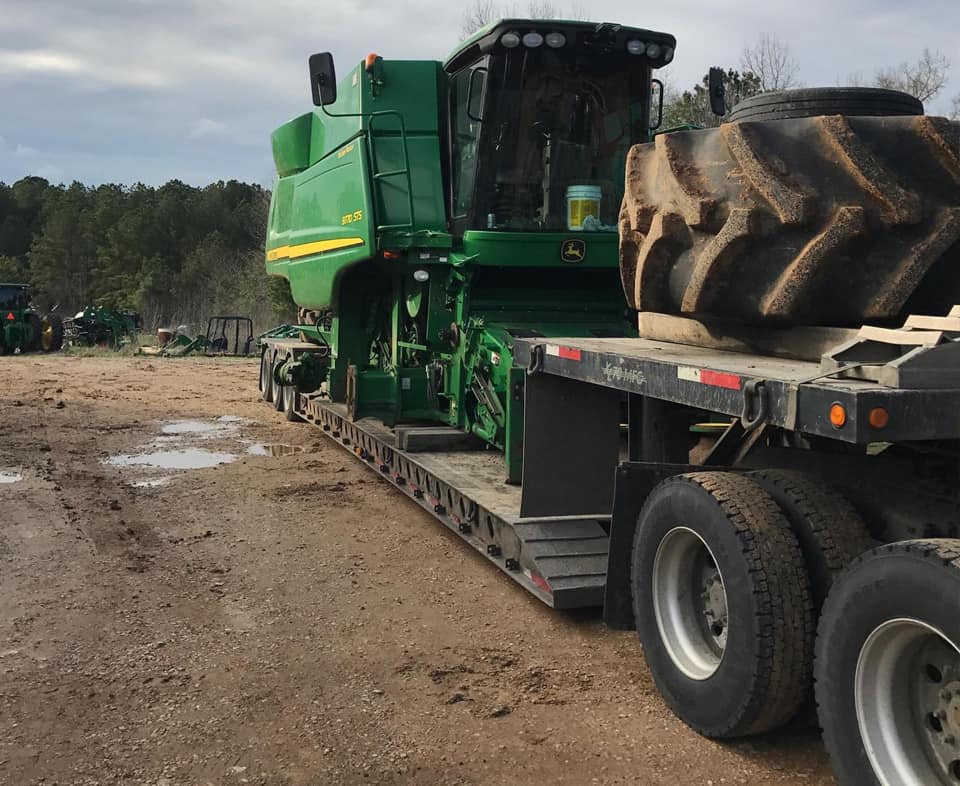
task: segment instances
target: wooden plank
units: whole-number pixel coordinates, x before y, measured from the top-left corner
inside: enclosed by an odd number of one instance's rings
[[[809,326],[786,329],[775,329],[739,324],[711,322],[707,323],[694,319],[652,312],[638,312],[639,337],[725,351],[756,353],[789,359],[815,361],[834,348],[857,337],[857,329]]]
[[[882,328],[873,326],[863,326],[856,335],[860,340],[873,341],[885,344],[905,346],[937,346],[944,338],[943,332],[939,331]]]
[[[952,332],[960,332],[960,313],[956,316],[940,317],[936,316],[916,315],[910,315],[907,319],[904,326],[906,328],[933,330]]]

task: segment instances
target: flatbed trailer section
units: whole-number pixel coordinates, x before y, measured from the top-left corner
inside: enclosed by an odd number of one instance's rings
[[[830,378],[817,363],[642,339],[520,339],[516,356],[526,364],[523,485],[505,483],[501,455],[453,428],[411,424],[388,427],[372,417],[352,421],[345,405],[331,402],[320,394],[296,395],[296,416],[321,428],[337,443],[374,468],[496,566],[549,606],[564,609],[605,605],[605,619],[617,627],[630,627],[628,558],[636,517],[645,495],[661,478],[696,469],[729,470],[738,450],[766,426],[847,444],[960,438],[960,389],[894,389],[863,380]],[[727,415],[732,421],[704,466],[688,464],[691,413]],[[316,344],[280,339],[266,342],[265,355],[296,355],[318,351]],[[887,414],[882,430],[870,425],[870,413],[880,409]],[[839,406],[845,415],[839,427],[830,421]]]

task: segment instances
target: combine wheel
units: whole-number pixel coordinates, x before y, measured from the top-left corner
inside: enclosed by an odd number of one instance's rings
[[[698,732],[713,738],[734,737],[766,731],[786,723],[800,706],[809,686],[813,647],[813,613],[802,552],[787,522],[774,501],[749,478],[731,473],[705,472],[677,476],[664,481],[651,493],[640,514],[632,554],[632,589],[635,617],[645,656],[659,690],[676,714]]]
[[[43,318],[41,328],[41,334],[40,347],[43,352],[49,352],[58,351],[62,348],[64,331],[62,322],[59,316],[55,314],[49,314]]]
[[[838,779],[843,786],[958,786],[960,777],[960,540],[912,540],[883,546],[868,552],[837,580],[825,604],[818,631],[816,654],[816,697],[825,743]]]
[[[283,395],[283,386],[275,380],[277,372],[285,359],[278,354],[274,358],[272,366],[271,377],[272,401],[277,412],[283,411],[284,406]]]
[[[628,304],[637,310],[757,324],[851,326],[902,319],[905,314],[945,315],[960,298],[960,146],[960,123],[929,116],[845,116],[832,111],[826,115],[762,121],[759,115],[716,128],[660,134],[653,143],[632,146],[627,159],[625,192],[620,218],[620,267]]]
[[[749,474],[777,503],[790,524],[803,552],[811,584],[811,592],[815,610],[820,609],[836,577],[855,559],[874,545],[866,525],[851,504],[838,492],[817,479],[799,472],[783,470],[762,470]]]
[[[271,372],[272,371],[268,348],[264,348],[261,354],[259,385],[261,399],[266,402],[272,402],[273,390]]]

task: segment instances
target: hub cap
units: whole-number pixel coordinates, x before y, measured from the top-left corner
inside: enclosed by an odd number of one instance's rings
[[[728,626],[728,606],[723,580],[710,549],[698,534],[686,527],[676,527],[668,532],[661,541],[654,562],[652,588],[653,607],[661,639],[675,666],[688,677],[698,681],[710,678],[720,665],[727,642]]]
[[[877,777],[884,786],[960,786],[960,649],[936,628],[914,619],[895,619],[878,626],[866,640],[859,655],[855,684],[856,713],[864,746]]]

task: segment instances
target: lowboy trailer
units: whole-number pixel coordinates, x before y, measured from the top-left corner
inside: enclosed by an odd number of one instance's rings
[[[301,394],[269,370],[323,349],[290,339],[265,342],[260,389],[292,418],[310,422],[389,481],[522,586],[553,608],[600,607],[609,627],[638,629],[647,661],[667,702],[690,726],[713,738],[760,732],[786,722],[809,696],[816,651],[817,698],[828,747],[842,783],[947,784],[957,782],[960,765],[960,550],[955,441],[960,438],[960,386],[950,343],[896,353],[927,330],[892,331],[887,336],[868,331],[822,362],[651,339],[517,339],[513,353],[525,366],[522,484],[505,483],[501,455],[457,429],[427,424],[384,425],[375,418],[352,419],[346,405],[332,402],[322,393]],[[872,380],[895,368],[912,387],[885,386]],[[708,420],[720,435],[696,446],[695,424]],[[901,780],[864,780],[871,772],[894,773]],[[925,367],[929,386],[908,374]]]

